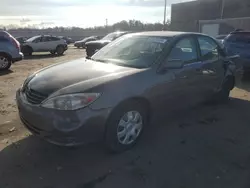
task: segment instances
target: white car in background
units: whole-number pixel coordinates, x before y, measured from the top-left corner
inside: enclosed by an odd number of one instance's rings
[[[33,52],[50,52],[51,54],[55,54],[62,55],[68,48],[67,44],[65,40],[58,37],[47,35],[38,35],[40,36],[35,36],[30,38],[23,43],[22,47],[22,51],[24,54],[25,55],[32,55]]]

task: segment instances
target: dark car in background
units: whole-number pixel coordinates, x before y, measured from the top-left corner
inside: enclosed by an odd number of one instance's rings
[[[22,46],[23,42],[24,44],[25,42],[29,37],[25,37],[19,36],[21,37],[15,37],[15,38]]]
[[[95,36],[89,36],[91,37],[87,37],[79,41],[76,41],[74,44],[75,47],[80,48],[85,48],[86,46],[85,45],[86,43],[91,41],[95,41],[99,39],[99,37]]]
[[[218,41],[222,43],[224,39],[225,39],[227,35],[219,35],[215,37]]]
[[[63,39],[65,40],[67,44],[70,44],[74,42],[72,38],[63,36],[58,36],[58,38]]]
[[[89,58],[93,55],[94,55],[96,51],[100,49],[114,40],[128,33],[132,33],[128,31],[118,31],[116,32],[110,33],[104,37],[100,40],[99,40],[88,42],[85,44],[86,48],[87,59],[88,58]]]
[[[130,34],[124,36],[102,48],[89,59],[83,58],[65,63],[55,64],[36,72],[28,77],[16,94],[17,103],[20,117],[25,126],[34,134],[41,137],[54,144],[70,146],[102,140],[110,150],[118,152],[131,148],[137,141],[151,119],[159,118],[159,114],[175,113],[181,109],[186,109],[191,106],[211,98],[218,102],[227,101],[230,93],[234,86],[234,80],[237,76],[234,63],[226,60],[225,54],[216,40],[206,35],[191,33],[157,31],[159,32],[146,32]]]
[[[250,31],[233,31],[235,32],[231,32],[223,41],[223,44],[228,55],[239,55],[240,57],[240,59],[241,63],[242,61],[243,69],[245,73],[250,72]]]

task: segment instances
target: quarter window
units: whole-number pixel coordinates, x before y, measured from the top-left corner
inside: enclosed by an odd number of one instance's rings
[[[208,37],[205,37],[201,36],[197,38],[199,39],[198,40],[201,52],[201,56],[202,60],[217,60],[219,59],[219,55],[218,46],[215,41],[212,41],[214,40]]]
[[[185,62],[186,63],[191,63],[197,60],[198,59],[197,54],[197,50],[195,42],[193,38],[184,38],[186,39],[181,39],[172,49],[169,55],[168,60],[181,60]]]
[[[48,40],[53,41],[59,41],[60,39],[56,37],[50,37],[50,39]]]

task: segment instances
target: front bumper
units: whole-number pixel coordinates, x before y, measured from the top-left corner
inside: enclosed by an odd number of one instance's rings
[[[75,43],[74,46],[77,47],[81,47],[81,44],[79,43]]]
[[[71,146],[96,142],[102,139],[104,135],[105,131],[105,127],[106,121],[110,113],[111,109],[93,110],[89,107],[74,111],[63,111],[51,109],[47,109],[39,106],[30,104],[26,101],[25,96],[19,89],[16,94],[17,105],[19,110],[19,115],[21,120],[27,129],[35,135],[41,137],[49,142],[59,145],[67,146]]]
[[[22,52],[19,52],[19,55],[16,57],[12,58],[12,63],[13,63],[23,60],[24,56]]]

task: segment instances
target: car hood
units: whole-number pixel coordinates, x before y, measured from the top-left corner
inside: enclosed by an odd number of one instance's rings
[[[118,78],[125,73],[127,74],[132,71],[133,72],[138,69],[131,68],[127,67],[117,66],[118,65],[97,62],[83,58],[76,60],[70,62],[58,64],[57,65],[48,67],[37,72],[34,77],[30,80],[28,84],[30,88],[46,95],[50,95],[55,92],[64,88],[72,85],[76,85],[80,83],[88,82],[88,87],[100,84],[108,80],[113,80]],[[80,88],[83,89],[85,88]]]

